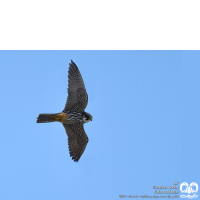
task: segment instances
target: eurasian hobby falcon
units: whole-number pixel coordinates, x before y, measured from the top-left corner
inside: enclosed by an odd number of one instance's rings
[[[51,114],[39,114],[38,118],[37,119],[37,123],[41,123],[52,122],[56,121],[62,123],[64,127],[68,137],[68,143],[70,155],[74,161],[74,162],[78,162],[84,151],[89,140],[84,130],[83,124],[92,121],[92,115],[84,111],[88,103],[88,97],[82,77],[80,72],[78,68],[75,63],[71,60],[71,63],[69,64],[68,79],[68,96],[66,104],[64,109],[61,113]]]

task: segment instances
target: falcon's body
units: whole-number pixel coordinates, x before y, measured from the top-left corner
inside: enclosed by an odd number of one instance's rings
[[[92,120],[92,115],[84,111],[87,105],[88,101],[88,97],[82,77],[78,68],[72,60],[69,67],[68,82],[68,96],[66,104],[64,109],[61,113],[51,114],[40,114],[37,119],[37,123],[39,123],[52,122],[57,121],[62,123],[65,129],[68,136],[68,143],[70,154],[70,155],[74,161],[78,162],[85,149],[88,142],[88,138],[84,130],[83,125],[83,124],[88,122]]]

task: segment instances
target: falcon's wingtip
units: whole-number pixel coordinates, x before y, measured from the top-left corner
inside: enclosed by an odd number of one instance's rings
[[[72,59],[70,64],[75,65],[76,65],[73,61]]]

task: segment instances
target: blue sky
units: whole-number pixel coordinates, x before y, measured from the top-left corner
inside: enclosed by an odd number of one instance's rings
[[[200,51],[195,51],[0,51],[0,68],[1,102],[0,107],[1,113],[0,117],[1,125],[0,156],[1,160],[0,171],[0,199],[8,200],[13,199],[43,199],[53,200],[58,199],[119,199],[119,195],[153,195],[153,186],[165,186],[173,185],[174,181],[185,182],[196,182],[200,185],[199,168],[199,132],[199,93]],[[85,151],[78,163],[74,163],[69,155],[67,137],[63,126],[59,123],[36,124],[36,119],[39,113],[56,113],[63,110],[67,97],[68,69],[71,59],[76,63],[83,77],[89,98],[89,102],[86,111],[93,115],[93,121],[84,125],[89,141]]]

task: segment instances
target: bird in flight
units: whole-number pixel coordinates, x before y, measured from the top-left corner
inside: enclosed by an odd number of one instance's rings
[[[60,122],[62,123],[64,127],[68,137],[68,144],[70,155],[74,161],[74,162],[78,162],[84,151],[89,140],[84,130],[83,124],[92,121],[92,115],[84,111],[88,103],[88,97],[82,77],[80,72],[76,64],[71,60],[71,63],[69,64],[68,79],[68,95],[64,110],[62,112],[53,114],[39,114],[38,118],[37,119],[37,123],[56,122],[54,121]]]

